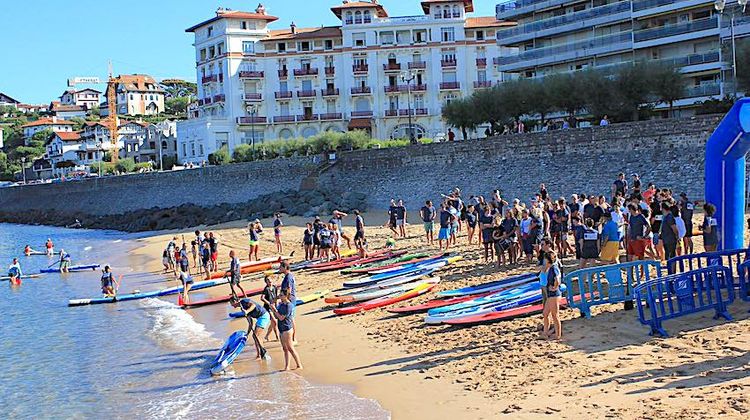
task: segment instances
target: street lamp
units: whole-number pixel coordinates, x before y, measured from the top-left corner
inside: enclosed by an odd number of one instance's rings
[[[23,183],[26,184],[26,176],[25,167],[26,157],[21,157],[22,167],[22,169]]]
[[[98,164],[98,176],[101,177],[102,175],[102,164],[103,156],[102,152],[103,150],[103,146],[101,141],[100,141],[96,143],[97,151],[97,156],[99,161]]]
[[[251,117],[251,147],[253,156],[254,156],[255,136],[255,118],[257,114],[258,108],[256,104],[250,104],[246,108]]]
[[[411,105],[411,83],[417,76],[416,72],[412,71],[404,72],[400,75],[401,80],[406,83],[407,89],[408,123],[409,137],[411,145],[417,143],[415,136],[412,124]]]
[[[735,17],[735,13],[740,13],[740,14],[744,13],[748,2],[748,0],[737,0],[737,5],[731,5],[728,11],[727,11],[730,17],[730,33],[732,49],[732,63],[733,85],[733,93],[736,98],[737,92],[737,75],[736,52],[736,44],[734,27]],[[726,4],[726,0],[714,0],[714,7],[717,12],[723,15],[725,14]],[[739,10],[739,6],[741,6],[741,12]]]

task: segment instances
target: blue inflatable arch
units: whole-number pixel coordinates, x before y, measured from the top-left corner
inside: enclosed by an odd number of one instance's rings
[[[750,98],[742,98],[737,101],[720,123],[707,142],[705,156],[705,197],[706,201],[715,205],[717,209],[716,217],[719,229],[719,249],[736,249],[744,247],[744,219],[746,184],[746,155],[750,149]]]

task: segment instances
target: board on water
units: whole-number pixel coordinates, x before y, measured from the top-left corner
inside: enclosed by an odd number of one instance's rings
[[[98,264],[90,264],[86,265],[74,265],[69,267],[67,272],[79,272],[92,270],[92,271],[97,269],[101,266]],[[40,270],[40,273],[62,273],[61,269],[59,267],[55,268],[44,268]]]
[[[191,301],[189,303],[185,303],[182,299],[182,294],[178,299],[178,304],[184,309],[192,308],[227,302],[231,300],[232,296],[231,294],[227,295],[206,299]],[[261,294],[265,288],[261,287],[255,289],[247,290],[244,295],[238,296],[241,298],[248,297]]]
[[[39,278],[42,276],[39,274],[32,274],[30,275],[23,275],[18,278],[22,280],[25,279]],[[0,276],[0,281],[9,281],[11,277],[7,276],[2,276],[1,278]]]
[[[183,286],[181,285],[164,289],[146,292],[136,292],[129,294],[118,295],[115,297],[105,297],[85,299],[73,299],[68,301],[68,306],[83,306],[87,305],[111,303],[157,297],[171,295],[179,293],[183,291]],[[190,291],[200,290],[228,283],[226,279],[219,279],[217,280],[208,280],[194,283]]]
[[[212,375],[217,375],[223,373],[233,362],[237,358],[244,348],[247,342],[247,333],[244,331],[236,331],[229,337],[210,366],[210,371]]]

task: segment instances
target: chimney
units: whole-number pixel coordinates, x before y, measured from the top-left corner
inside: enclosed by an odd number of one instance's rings
[[[296,26],[294,22],[293,22],[290,24],[291,34],[296,34]]]
[[[57,116],[53,116],[52,118],[52,122],[55,123],[57,123]]]
[[[265,15],[265,8],[263,4],[261,3],[260,2],[258,6],[256,9],[256,13],[258,14]]]

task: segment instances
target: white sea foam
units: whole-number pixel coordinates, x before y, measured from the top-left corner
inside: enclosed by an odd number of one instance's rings
[[[91,246],[86,246],[84,249],[84,251],[88,251],[94,248]]]
[[[153,325],[147,334],[159,343],[167,347],[181,349],[192,349],[200,347],[216,346],[220,344],[206,329],[204,325],[195,321],[192,316],[175,304],[155,298],[150,298],[139,301],[153,321]]]

